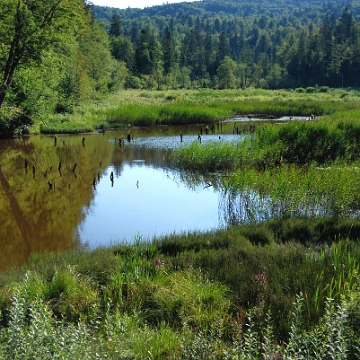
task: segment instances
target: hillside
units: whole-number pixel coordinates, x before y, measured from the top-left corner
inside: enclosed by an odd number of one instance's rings
[[[166,17],[170,16],[176,19],[183,19],[192,16],[199,16],[202,18],[207,18],[218,17],[223,18],[230,17],[248,17],[255,18],[263,16],[275,17],[276,18],[282,17],[309,18],[318,23],[328,12],[340,17],[343,8],[347,8],[351,10],[354,17],[359,19],[360,15],[360,1],[334,1],[312,0],[276,0],[272,1],[260,0],[205,0],[200,1],[166,4],[156,6],[139,9],[134,8],[122,9],[92,5],[94,12],[94,17],[105,22],[109,22],[114,14],[119,14],[121,19],[138,19],[142,17]]]
[[[181,87],[244,88],[249,86],[267,88],[288,88],[324,86],[336,87],[343,86],[360,86],[360,78],[356,75],[360,66],[360,45],[358,41],[359,36],[360,0],[341,2],[314,0],[281,0],[267,1],[263,0],[245,1],[227,0],[223,1],[205,0],[149,7],[144,9],[121,9],[93,6],[93,14],[96,19],[100,20],[110,35],[116,35],[113,39],[113,53],[116,59],[125,62],[127,67],[135,77],[128,83],[129,87],[143,87],[150,79],[150,87]],[[159,71],[165,76],[159,86]],[[118,27],[117,34],[112,33],[111,26]]]

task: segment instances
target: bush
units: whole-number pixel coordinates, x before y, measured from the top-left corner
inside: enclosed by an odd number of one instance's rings
[[[330,91],[330,88],[327,86],[320,86],[318,90],[320,93],[326,93]]]
[[[141,79],[135,76],[130,76],[126,78],[125,85],[125,89],[141,89],[142,87],[142,83]]]
[[[299,93],[305,93],[306,91],[304,88],[300,87],[298,88],[296,88],[295,91]]]
[[[307,87],[306,89],[306,93],[315,93],[316,92],[316,88],[314,87]]]
[[[0,112],[0,138],[10,138],[14,135],[20,135],[28,133],[28,127],[32,125],[33,123],[28,114],[23,110],[17,108],[9,109],[3,108]]]

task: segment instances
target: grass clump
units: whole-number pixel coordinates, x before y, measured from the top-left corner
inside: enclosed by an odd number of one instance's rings
[[[227,313],[230,305],[229,300],[226,296],[226,287],[210,281],[199,270],[192,269],[170,274],[163,273],[158,275],[155,280],[147,283],[144,288],[147,294],[142,297],[146,300],[142,304],[146,322],[153,325],[158,325],[163,322],[171,326],[179,328],[185,327],[191,329],[195,327],[207,331],[212,325],[217,320]]]

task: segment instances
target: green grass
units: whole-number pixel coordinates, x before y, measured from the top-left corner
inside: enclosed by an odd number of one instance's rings
[[[289,330],[288,316],[297,293],[307,293],[306,306],[313,307],[303,322],[309,328],[316,324],[321,314],[326,296],[332,295],[339,303],[341,296],[352,290],[359,261],[360,249],[357,243],[360,234],[358,222],[338,219],[304,219],[274,220],[267,223],[243,226],[206,234],[193,233],[156,239],[152,244],[125,245],[109,249],[101,249],[91,252],[50,255],[44,258],[34,257],[26,267],[0,274],[1,291],[0,308],[4,312],[10,302],[13,285],[22,281],[27,269],[32,269],[32,275],[28,277],[26,291],[30,300],[40,297],[49,305],[56,316],[75,324],[78,320],[88,322],[94,319],[110,305],[111,311],[128,314],[137,313],[142,322],[151,327],[156,327],[163,323],[174,329],[181,329],[184,324],[201,326],[204,332],[210,331],[212,324],[224,318],[243,314],[258,304],[260,293],[265,299],[265,309],[271,309],[276,327],[276,338],[286,338]],[[259,274],[264,274],[265,283],[256,281]],[[348,238],[348,242],[344,243],[339,240]]]
[[[353,164],[357,166],[356,160],[360,158],[360,124],[359,120],[353,120],[353,113],[350,121],[323,119],[311,122],[294,121],[281,125],[268,125],[258,126],[254,135],[242,141],[231,144],[219,144],[215,142],[205,144],[193,143],[178,149],[171,155],[176,166],[202,172],[225,171],[233,171],[240,168],[249,167],[262,170],[269,168],[280,167],[287,164],[294,164],[298,166],[308,166],[312,164],[321,166],[326,165],[339,167],[345,164]]]
[[[355,218],[360,205],[358,177],[359,171],[358,166],[340,167],[319,167],[311,166],[307,168],[299,168],[295,166],[283,166],[279,168],[269,169],[261,172],[252,168],[245,168],[236,171],[227,177],[225,183],[224,203],[230,208],[239,209],[246,206],[246,211],[238,214],[237,221],[242,223],[248,221],[258,222],[277,217],[322,216],[329,217],[338,216]],[[224,211],[230,215],[232,213]]]
[[[158,91],[123,90],[117,93],[85,102],[73,109],[71,114],[56,114],[42,122],[34,124],[31,130],[37,132],[55,133],[92,131],[104,127],[123,127],[129,124],[143,126],[159,123],[168,124],[186,124],[207,123],[225,119],[234,115],[263,114],[275,116],[291,116],[300,115],[308,117],[312,114],[319,116],[327,115],[330,121],[342,118],[343,113],[347,113],[346,117],[356,118],[359,113],[359,91],[352,89],[340,90],[328,89],[322,92],[320,88],[311,93],[288,90],[279,90],[275,91],[249,88],[245,90],[212,90],[208,89],[194,90]]]
[[[352,348],[349,359],[358,355],[358,327],[360,303],[356,283],[360,251],[358,243],[349,239],[336,241],[328,230],[348,227],[348,233],[359,224],[343,224],[340,219],[328,224],[325,220],[299,221],[272,222],[258,226],[241,227],[207,234],[191,234],[156,240],[151,244],[124,245],[109,249],[100,249],[92,252],[51,255],[46,258],[34,258],[27,268],[32,268],[31,272],[19,269],[11,273],[1,274],[1,295],[0,356],[5,359],[33,358],[37,359],[64,358],[154,359],[243,358],[263,359],[277,354],[289,359],[297,358],[302,353],[314,357],[316,351],[323,352],[322,360]],[[304,231],[316,242],[326,244],[309,247],[294,242],[294,235]],[[351,321],[347,321],[347,313],[352,315]],[[323,233],[328,233],[327,239],[322,238]],[[259,242],[260,238],[269,240]]]

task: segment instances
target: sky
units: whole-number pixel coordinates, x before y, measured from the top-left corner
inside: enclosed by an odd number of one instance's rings
[[[131,8],[141,8],[148,7],[156,5],[162,5],[167,3],[171,3],[190,2],[195,0],[89,0],[89,2],[91,2],[95,5],[106,6],[123,9],[130,7]]]

